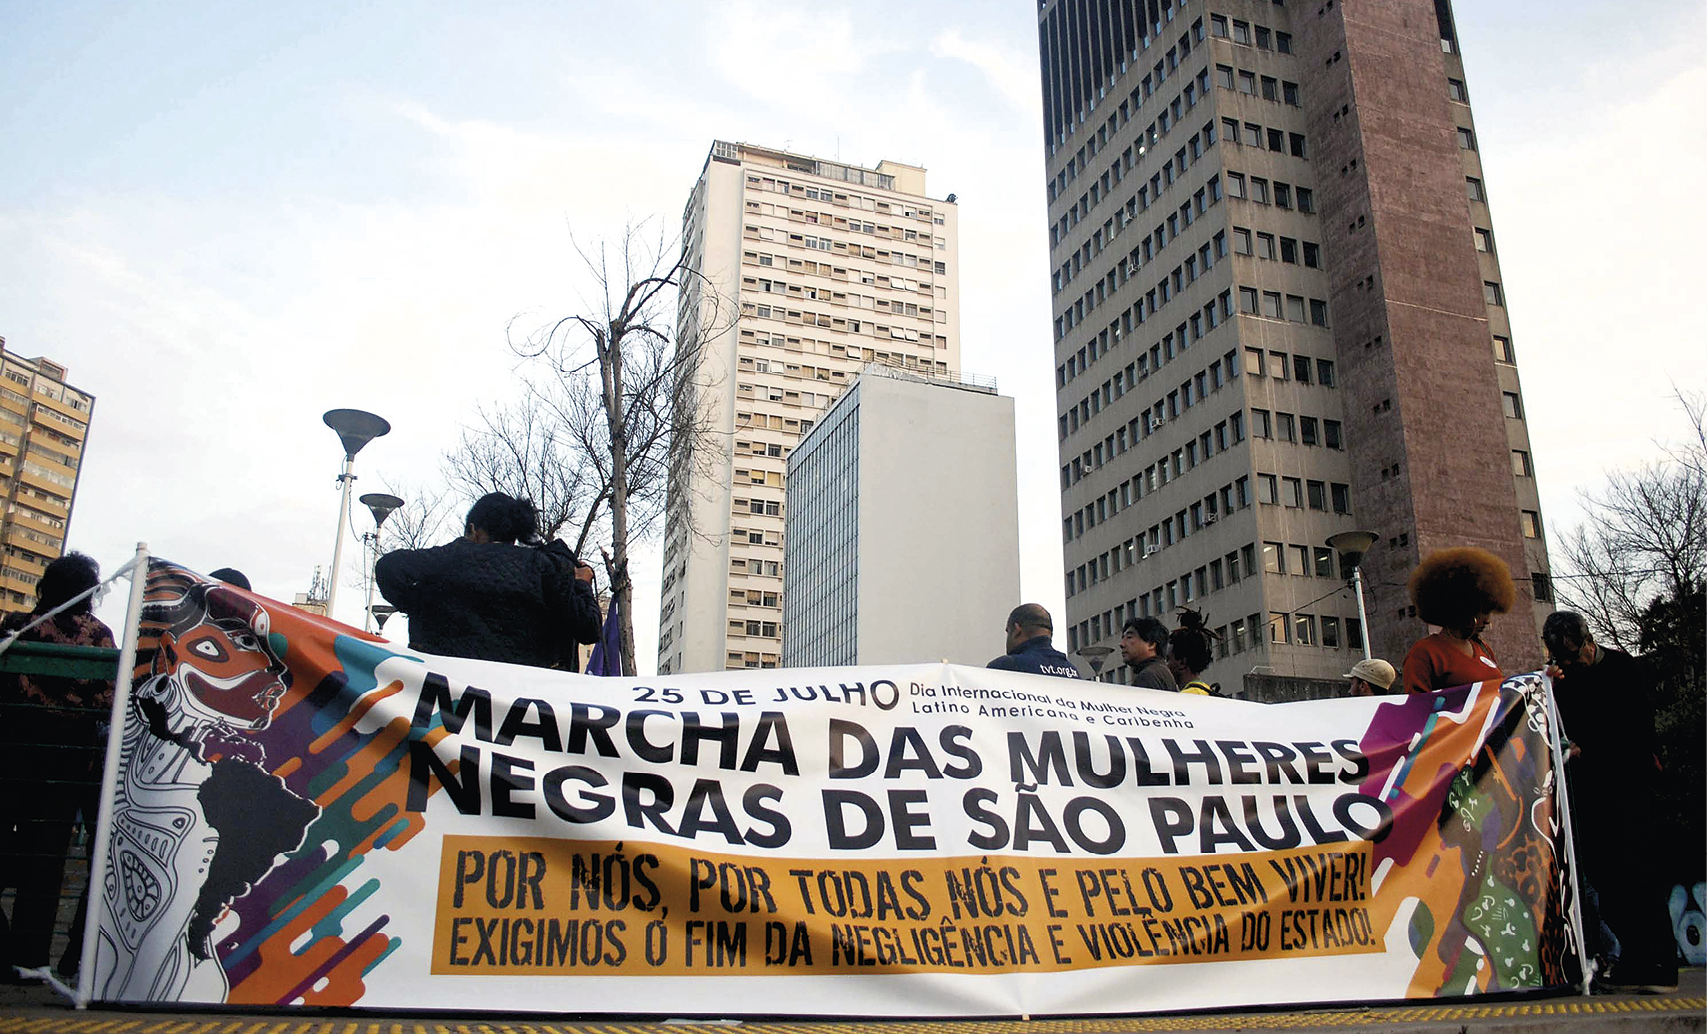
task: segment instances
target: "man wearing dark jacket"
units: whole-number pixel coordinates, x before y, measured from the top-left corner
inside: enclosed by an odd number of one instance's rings
[[[1653,676],[1642,660],[1596,643],[1583,616],[1562,610],[1547,617],[1542,634],[1553,664],[1549,669],[1563,732],[1571,744],[1565,777],[1571,794],[1573,838],[1582,874],[1598,893],[1599,917],[1617,937],[1624,950],[1598,982],[1610,991],[1664,993],[1677,989],[1677,966],[1668,905],[1669,884],[1658,870],[1649,833],[1659,823],[1654,805],[1659,793],[1655,709],[1650,693]]]
[[[387,599],[410,617],[410,648],[436,654],[578,670],[578,645],[598,641],[601,617],[592,585],[592,569],[581,563],[561,540],[542,546],[518,545],[515,540],[533,535],[534,519],[532,504],[493,493],[479,501],[469,513],[464,536],[439,547],[392,551],[379,559],[375,568],[376,584]]]
[[[1179,687],[1167,662],[1167,648],[1169,632],[1165,625],[1154,617],[1128,618],[1124,625],[1121,641],[1122,657],[1132,670],[1131,686],[1177,692]]]
[[[987,668],[1073,678],[1081,676],[1067,656],[1054,648],[1051,641],[1052,620],[1046,609],[1036,604],[1024,604],[1012,610],[1007,624],[1006,653],[988,663]]]

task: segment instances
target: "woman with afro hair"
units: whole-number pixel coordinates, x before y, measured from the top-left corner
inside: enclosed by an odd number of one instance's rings
[[[1516,590],[1508,565],[1491,552],[1470,546],[1437,551],[1424,558],[1409,580],[1409,590],[1419,618],[1441,630],[1416,642],[1403,661],[1403,686],[1408,693],[1423,693],[1502,678],[1498,663],[1480,637],[1493,613],[1506,613],[1516,600]]]

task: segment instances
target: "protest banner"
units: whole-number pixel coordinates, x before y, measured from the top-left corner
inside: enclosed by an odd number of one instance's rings
[[[146,587],[132,689],[121,720],[88,986],[93,1000],[561,1012],[946,1016],[1115,1013],[1282,1003],[1417,998],[1561,987],[1579,978],[1568,852],[1545,679],[1535,674],[1440,694],[1267,705],[940,664],[601,678],[418,653],[155,560]]]

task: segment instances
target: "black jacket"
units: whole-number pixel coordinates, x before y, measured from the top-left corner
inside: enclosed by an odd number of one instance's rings
[[[578,670],[577,645],[598,641],[601,617],[591,584],[574,579],[574,555],[559,542],[542,548],[494,543],[477,543],[460,538],[439,547],[391,552],[379,559],[374,572],[383,596],[410,617],[410,648],[436,654]]]
[[[1179,687],[1165,659],[1158,656],[1149,658],[1134,667],[1130,684],[1135,687],[1148,688],[1173,692],[1177,692]]]
[[[1036,636],[1020,644],[1012,650],[988,663],[986,668],[1074,678],[1080,678],[1079,672],[1066,655],[1053,648],[1050,636]]]

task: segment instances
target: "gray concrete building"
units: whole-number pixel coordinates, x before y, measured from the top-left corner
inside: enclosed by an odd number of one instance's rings
[[[680,297],[679,333],[706,328],[708,338],[696,388],[707,425],[727,432],[727,451],[675,472],[667,505],[659,627],[659,673],[777,667],[781,656],[783,601],[784,475],[788,455],[824,409],[867,363],[941,376],[959,368],[957,210],[953,201],[926,197],[925,169],[886,161],[869,168],[747,144],[716,141],[683,211],[683,246],[688,265],[700,275],[689,280]]]
[[[1221,636],[1209,678],[1238,694],[1245,673],[1327,679],[1345,672],[1368,638],[1375,654],[1397,662],[1427,629],[1411,610],[1404,583],[1422,555],[1443,546],[1481,545],[1508,561],[1521,601],[1488,635],[1508,672],[1538,663],[1537,619],[1552,603],[1546,548],[1478,137],[1448,0],[1365,0],[1354,5],[1232,0],[1042,0],[1039,12],[1069,650],[1114,643],[1127,616],[1200,609]],[[1363,628],[1327,537],[1351,529],[1379,536],[1364,563],[1369,627]]]
[[[1004,651],[1003,631],[1009,611],[1020,602],[1014,400],[996,394],[994,385],[968,377],[936,377],[869,364],[799,443],[787,460],[782,663],[784,667],[932,662],[981,665]]]

